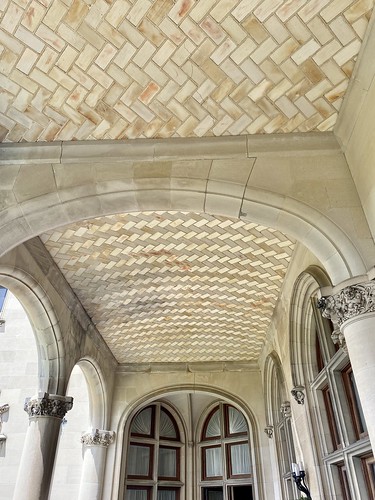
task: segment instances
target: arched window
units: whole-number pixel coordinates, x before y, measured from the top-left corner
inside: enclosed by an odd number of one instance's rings
[[[181,440],[181,434],[175,418],[169,409],[158,403],[146,407],[136,414],[131,423],[127,457],[126,478],[125,500],[180,500],[180,494],[183,483],[182,479],[183,475],[181,458],[183,444]]]
[[[318,307],[319,288],[328,284],[321,271],[316,268],[309,268],[307,272],[301,274],[296,283],[292,303],[291,317],[292,330],[293,376],[295,385],[306,387],[305,409],[312,426],[317,432],[317,440],[309,440],[322,464],[321,471],[327,477],[320,482],[327,489],[326,496],[330,498],[338,497],[349,500],[359,497],[364,500],[372,499],[375,488],[374,460],[354,376],[345,346],[345,340],[337,326],[322,317]]]
[[[249,441],[248,428],[245,418],[241,412],[231,405],[219,404],[211,410],[204,423],[199,448],[201,468],[201,479],[200,483],[201,491],[200,500],[251,500],[253,496],[253,477]]]
[[[290,403],[287,399],[287,394],[285,386],[285,380],[280,361],[276,353],[272,353],[266,358],[265,371],[265,379],[267,418],[267,422],[273,433],[273,442],[275,445],[275,458],[278,468],[281,491],[282,498],[286,500],[294,500],[298,495],[292,479],[291,470],[291,464],[296,462],[295,448],[292,429],[291,414],[291,408]]]

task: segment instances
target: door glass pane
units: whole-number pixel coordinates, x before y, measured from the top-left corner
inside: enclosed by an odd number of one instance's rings
[[[243,485],[239,486],[233,486],[229,487],[228,494],[229,492],[229,500],[252,500],[253,498],[252,486],[250,485]]]
[[[222,477],[222,452],[221,447],[212,447],[204,449],[205,463],[205,475],[207,478],[216,477]]]
[[[219,437],[221,434],[221,423],[220,412],[219,407],[211,416],[207,424],[205,432],[205,438]]]
[[[229,433],[230,435],[234,434],[245,433],[247,432],[247,426],[246,421],[243,415],[236,408],[232,407],[228,407],[229,429]]]
[[[249,447],[247,443],[242,443],[240,444],[236,444],[230,445],[231,472],[232,476],[250,474],[250,460]]]
[[[177,492],[175,489],[171,490],[165,489],[159,489],[157,493],[157,500],[176,500],[177,498]]]
[[[223,500],[224,496],[223,495],[223,491],[222,487],[215,487],[211,488],[203,488],[203,500]]]
[[[158,475],[159,477],[170,478],[177,478],[177,450],[172,448],[160,447],[159,450]]]
[[[128,462],[128,476],[146,477],[150,477],[150,472],[151,446],[145,446],[132,444],[129,449]]]
[[[152,408],[148,407],[143,410],[137,415],[135,417],[132,424],[131,429],[131,433],[137,435],[151,436],[152,424]]]
[[[358,415],[359,425],[359,429],[360,433],[368,432],[367,431],[367,427],[363,413],[362,407],[360,401],[359,395],[357,389],[356,383],[354,377],[353,371],[352,370],[349,374],[349,379],[351,384],[352,390],[353,395],[355,400],[356,408]]]
[[[148,490],[144,489],[127,489],[126,496],[126,500],[148,500]]]
[[[178,438],[176,430],[176,428],[173,421],[168,413],[162,409],[160,415],[160,436],[164,438],[176,439]]]

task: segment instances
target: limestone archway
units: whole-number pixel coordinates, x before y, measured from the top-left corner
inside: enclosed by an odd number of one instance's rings
[[[138,141],[134,143],[65,143],[30,146],[21,145],[4,149],[4,161],[14,173],[14,182],[6,205],[0,215],[3,220],[1,231],[4,236],[0,245],[0,254],[43,232],[84,219],[124,212],[162,210],[187,211],[240,218],[277,229],[303,243],[320,261],[327,271],[334,285],[352,277],[364,275],[373,265],[369,242],[371,238],[349,170],[336,141],[332,135],[319,138],[306,136],[297,143],[281,138],[275,139],[271,147],[260,139],[245,136],[221,139],[214,138],[190,142],[186,140],[164,142],[155,140]],[[311,173],[307,175],[304,167],[309,161],[315,169],[314,174],[320,176],[311,195],[308,190]],[[355,223],[349,222],[346,198],[349,192],[352,204],[350,216]],[[337,191],[336,183],[346,188],[342,193]],[[358,224],[362,229],[361,236],[356,232]]]
[[[90,427],[94,429],[107,429],[109,414],[108,403],[109,390],[106,388],[104,378],[96,361],[90,358],[82,358],[77,364],[82,371],[86,382],[89,396]]]
[[[16,296],[23,306],[32,324],[38,351],[39,391],[54,394],[59,394],[64,395],[66,381],[64,359],[65,356],[61,333],[56,316],[51,303],[40,284],[35,281],[29,274],[19,269],[0,265],[0,283],[7,288]]]

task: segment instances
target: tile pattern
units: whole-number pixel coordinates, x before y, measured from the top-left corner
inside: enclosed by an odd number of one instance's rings
[[[319,130],[330,131],[335,123],[374,4],[373,0],[52,0],[2,0],[0,7],[0,54],[1,60],[0,141],[32,141],[185,137],[230,135]]]
[[[42,234],[41,238],[117,359],[121,363],[188,362],[258,360],[293,249],[294,243],[278,231],[252,223],[207,215],[176,212],[143,212],[104,217],[82,222]]]

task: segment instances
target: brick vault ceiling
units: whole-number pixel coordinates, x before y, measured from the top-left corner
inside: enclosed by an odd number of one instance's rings
[[[278,231],[248,222],[201,214],[173,212],[143,212],[108,216],[73,224],[41,235],[42,240],[115,356],[120,363],[239,361],[257,361],[263,346],[272,315],[294,247],[294,242]]]
[[[31,141],[181,137],[305,131],[329,131],[334,126],[373,7],[373,0],[34,0],[3,0],[0,7],[0,49],[1,65],[0,138],[6,142]]]

